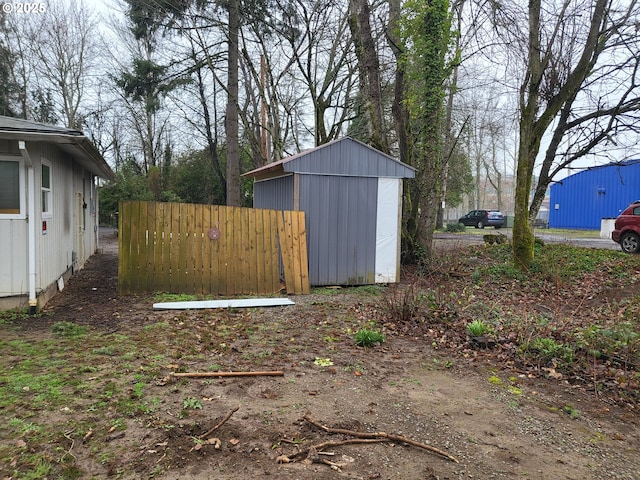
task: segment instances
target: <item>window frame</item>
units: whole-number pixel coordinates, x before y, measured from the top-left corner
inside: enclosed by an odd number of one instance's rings
[[[18,165],[19,176],[18,174],[19,190],[19,213],[4,213],[0,212],[0,220],[11,220],[16,219],[23,220],[27,218],[26,203],[26,178],[23,158],[21,156],[13,155],[0,155],[0,161],[5,162],[16,162]]]
[[[51,162],[45,159],[46,158],[41,158],[40,178],[41,194],[41,215],[43,219],[49,219],[53,218],[53,170]],[[49,171],[49,186],[47,189],[43,184],[42,168],[47,167]],[[44,209],[43,201],[45,193],[47,195],[47,199],[46,203],[47,209]]]

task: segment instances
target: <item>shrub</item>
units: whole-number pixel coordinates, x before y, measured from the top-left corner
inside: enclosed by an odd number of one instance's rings
[[[371,330],[364,328],[355,333],[355,345],[363,347],[372,347],[378,344],[384,343],[385,339],[384,335],[380,332],[376,330]]]
[[[411,285],[405,288],[400,288],[394,285],[388,289],[383,297],[383,309],[389,319],[395,322],[404,323],[410,322],[417,313],[424,300],[424,295],[416,292],[415,287]]]
[[[573,363],[574,355],[574,350],[569,346],[556,342],[553,338],[545,337],[537,337],[521,347],[521,351],[528,353],[532,358],[536,360],[539,365],[547,364],[555,360],[566,365],[569,365]]]
[[[483,321],[477,319],[467,324],[467,330],[469,334],[473,337],[481,337],[488,334],[492,333],[492,328]]]
[[[461,223],[448,223],[446,226],[446,232],[454,233],[457,232],[464,232],[466,229],[465,225]]]

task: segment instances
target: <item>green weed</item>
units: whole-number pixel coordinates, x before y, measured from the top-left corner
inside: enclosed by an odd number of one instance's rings
[[[574,407],[570,405],[567,405],[563,407],[563,411],[568,414],[571,419],[576,419],[580,417],[580,411]]]
[[[198,399],[192,397],[188,397],[183,400],[182,405],[183,410],[187,410],[202,409],[202,402]]]
[[[466,327],[469,334],[473,337],[481,337],[486,335],[492,333],[493,329],[482,320],[476,319],[469,323],[468,323]]]
[[[357,331],[354,336],[355,344],[362,347],[372,347],[376,345],[384,343],[385,339],[384,335],[380,332],[376,330],[372,330],[364,328]]]
[[[554,360],[558,361],[560,365],[569,365],[573,363],[575,351],[569,346],[556,342],[556,339],[545,337],[538,337],[529,342],[521,347],[522,350],[534,358],[540,364],[547,364]]]

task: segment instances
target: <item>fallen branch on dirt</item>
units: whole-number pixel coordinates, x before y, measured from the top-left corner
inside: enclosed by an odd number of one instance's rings
[[[404,443],[430,451],[456,463],[460,463],[456,458],[444,451],[426,444],[418,442],[404,436],[385,432],[376,432],[372,433],[355,431],[344,429],[327,427],[314,419],[308,415],[304,415],[303,419],[320,429],[329,433],[339,434],[352,436],[361,439],[382,439],[400,443]],[[316,445],[316,451],[318,448]]]
[[[173,372],[169,375],[176,377],[203,378],[210,377],[227,377],[250,376],[283,376],[285,372],[281,371],[255,371],[253,372],[193,372],[177,373]]]
[[[338,446],[357,444],[377,443],[388,442],[389,440],[385,438],[368,439],[362,438],[355,438],[357,439],[352,439],[340,441],[328,441],[314,445],[307,449],[299,451],[287,457],[290,461],[299,457],[309,458],[310,454],[316,452],[317,455],[324,454],[321,450]]]
[[[239,406],[230,411],[220,422],[203,434],[199,436],[199,440],[203,440],[218,429],[225,423],[229,420],[229,419],[235,412],[239,410]]]

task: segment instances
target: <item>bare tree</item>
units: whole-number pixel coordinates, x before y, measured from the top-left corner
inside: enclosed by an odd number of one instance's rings
[[[86,4],[75,0],[68,0],[64,2],[52,2],[47,9],[47,15],[31,16],[38,20],[33,24],[31,48],[34,55],[33,69],[37,74],[36,78],[40,88],[53,92],[53,101],[61,114],[66,127],[78,129],[82,128],[86,112],[82,113],[82,106],[95,74],[95,67],[100,55],[97,31],[97,23],[95,15]]]
[[[355,72],[348,26],[348,16],[343,12],[339,3],[307,2],[303,0],[295,0],[290,5],[287,18],[282,19],[287,22],[287,28],[282,28],[282,33],[289,45],[290,50],[313,108],[314,127],[312,131],[317,146],[339,137],[347,123],[355,81]]]
[[[522,71],[518,94],[520,115],[516,180],[515,216],[513,242],[515,263],[524,269],[529,268],[533,259],[533,238],[532,225],[549,184],[558,173],[577,159],[589,155],[608,155],[606,151],[626,143],[637,142],[640,101],[640,83],[638,77],[640,38],[637,34],[637,26],[640,22],[640,5],[637,1],[597,0],[546,2],[531,0],[525,9],[515,2],[491,3],[490,16],[499,38],[509,49],[505,50],[509,61],[519,63],[520,68],[512,68],[511,73]],[[532,185],[535,167],[540,167],[539,182]],[[535,192],[532,201],[529,196],[533,188]],[[528,52],[524,58],[520,52]]]

